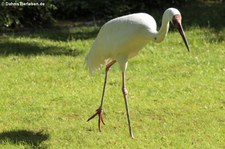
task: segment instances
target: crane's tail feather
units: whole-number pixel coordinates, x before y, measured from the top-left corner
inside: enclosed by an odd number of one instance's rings
[[[85,69],[86,67],[87,71],[88,69],[90,74],[94,74],[96,71],[100,69],[102,65],[106,65],[110,63],[111,61],[112,63],[112,59],[108,58],[108,59],[97,57],[99,56],[88,53],[85,59],[84,63]]]
[[[101,66],[103,63],[104,65],[104,59],[103,61],[97,57],[94,56],[89,53],[86,57],[84,63],[86,69],[88,69],[90,74],[94,74]]]
[[[84,63],[85,69],[89,71],[90,74],[95,74],[93,73],[97,70],[95,70],[92,63],[90,63],[90,59],[89,61],[88,56],[86,56]]]

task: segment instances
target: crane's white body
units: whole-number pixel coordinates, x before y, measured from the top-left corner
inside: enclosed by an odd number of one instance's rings
[[[89,53],[86,58],[86,62],[91,73],[102,65],[100,64],[109,63],[111,62],[109,61],[116,60],[120,65],[121,63],[120,67],[125,67],[124,63],[126,63],[127,59],[136,55],[140,49],[144,47],[148,43],[149,39],[148,34],[144,31],[149,30],[156,31],[156,23],[154,19],[150,15],[142,13],[133,14],[117,18],[110,21],[103,25]],[[120,68],[123,70],[126,68]]]
[[[172,8],[168,8],[164,13],[161,27],[159,31],[157,31],[157,27],[156,22],[153,17],[145,13],[137,13],[124,16],[113,19],[104,24],[100,30],[90,50],[85,59],[85,62],[89,69],[91,73],[98,69],[103,64],[107,64],[114,60],[115,60],[119,63],[122,73],[126,70],[128,58],[135,56],[150,40],[157,42],[161,42],[165,37],[168,31],[169,27],[169,22],[175,14],[180,14],[179,10]]]
[[[128,58],[135,56],[150,40],[157,42],[161,42],[165,37],[169,29],[169,21],[171,21],[173,15],[181,13],[177,9],[173,8],[168,8],[164,13],[163,18],[162,25],[158,33],[157,26],[154,18],[146,13],[137,13],[124,16],[113,19],[104,24],[100,30],[94,42],[90,51],[85,58],[85,62],[89,69],[91,73],[97,69],[103,64],[107,64],[114,60],[116,60],[119,64],[122,72],[126,70]]]

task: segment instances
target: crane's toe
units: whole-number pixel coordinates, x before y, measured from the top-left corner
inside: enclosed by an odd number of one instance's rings
[[[101,131],[101,124],[102,122],[105,126],[105,124],[103,120],[103,110],[100,106],[96,111],[96,113],[90,117],[87,121],[89,121],[95,117],[97,114],[98,116],[98,126],[100,133]]]

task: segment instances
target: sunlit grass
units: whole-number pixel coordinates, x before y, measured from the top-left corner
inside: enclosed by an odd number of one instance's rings
[[[218,33],[208,28],[195,27],[185,30],[191,49],[191,54],[187,51],[178,32],[170,32],[165,41],[159,44],[150,43],[140,52],[138,56],[130,60],[127,71],[127,86],[129,93],[129,101],[132,123],[135,139],[129,139],[125,109],[121,88],[121,74],[117,65],[113,66],[109,74],[104,107],[106,125],[102,129],[102,133],[98,132],[96,119],[86,123],[87,118],[92,115],[99,106],[104,76],[104,69],[99,70],[94,76],[89,76],[83,65],[83,60],[93,41],[95,30],[82,27],[85,37],[76,38],[76,33],[66,36],[61,39],[54,38],[52,31],[45,31],[45,37],[37,32],[29,36],[21,35],[1,35],[0,40],[0,144],[1,148],[22,148],[27,147],[60,148],[83,148],[87,147],[96,148],[104,147],[109,148],[169,148],[225,148],[225,63],[224,30]],[[30,137],[29,142],[25,139],[19,140],[24,135]],[[19,130],[24,130],[30,133],[25,133]],[[33,137],[28,135],[40,134]]]

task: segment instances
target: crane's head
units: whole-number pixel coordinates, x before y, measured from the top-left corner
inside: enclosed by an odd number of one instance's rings
[[[187,48],[188,52],[190,52],[188,42],[185,35],[182,25],[182,18],[180,13],[177,9],[173,8],[170,8],[166,10],[164,14],[168,16],[167,18],[169,18],[171,22],[178,30],[180,34],[181,35],[184,42]]]

